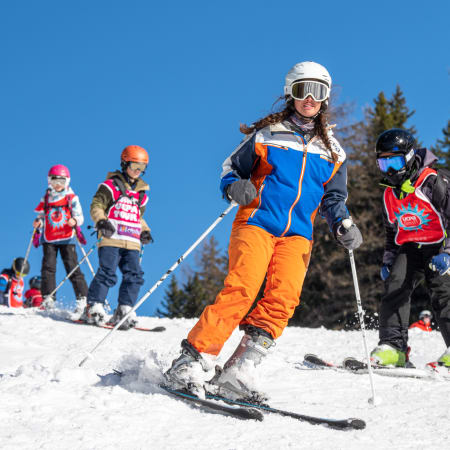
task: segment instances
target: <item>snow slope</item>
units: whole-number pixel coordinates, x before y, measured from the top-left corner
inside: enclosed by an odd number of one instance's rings
[[[193,324],[193,320],[174,320],[142,317],[139,324],[151,327],[163,324],[167,329],[164,333],[147,333],[134,330],[117,332],[94,353],[94,358],[81,368],[77,365],[109,330],[68,323],[62,319],[66,313],[62,311],[51,314],[27,310],[15,310],[0,306],[0,449],[205,449],[414,449],[446,446],[449,423],[448,403],[450,388],[449,381],[405,379],[375,376],[375,390],[384,402],[378,407],[369,406],[370,388],[368,376],[326,371],[297,370],[294,363],[302,361],[305,353],[314,352],[337,363],[347,356],[363,357],[362,333],[288,327],[276,346],[260,367],[258,383],[270,394],[272,406],[306,414],[337,418],[358,417],[368,422],[366,430],[345,432],[307,424],[288,418],[266,415],[263,422],[241,421],[215,414],[202,412],[164,394],[155,385],[179,351],[179,344]],[[444,344],[438,332],[425,333],[418,330],[411,333],[412,360],[419,366],[444,352]],[[238,343],[241,335],[237,330],[223,349],[218,362],[223,364]],[[368,331],[369,347],[376,345],[376,332]],[[122,380],[111,373],[113,368],[127,371]]]

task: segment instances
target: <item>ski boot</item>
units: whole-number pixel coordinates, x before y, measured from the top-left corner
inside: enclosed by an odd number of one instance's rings
[[[448,347],[446,351],[441,355],[437,362],[439,366],[447,367],[449,370],[450,372],[450,347]]]
[[[79,319],[83,313],[85,309],[87,304],[87,300],[86,297],[82,296],[76,299],[76,303],[74,312],[72,314],[72,319],[75,320]]]
[[[86,324],[98,325],[102,325],[106,323],[107,317],[103,304],[99,302],[95,302],[95,303],[87,305],[84,310],[79,320],[88,323]]]
[[[55,308],[55,301],[54,297],[50,296],[45,296],[41,305],[43,310],[51,310]]]
[[[247,326],[245,330],[245,334],[235,351],[226,363],[222,369],[216,365],[216,374],[207,384],[213,388],[214,393],[233,400],[239,400],[262,404],[268,400],[266,395],[250,388],[254,381],[254,374],[256,366],[260,363],[263,357],[267,355],[269,348],[275,344],[270,334],[261,329],[251,326]]]
[[[121,321],[123,317],[127,315],[132,308],[131,306],[127,305],[118,305],[112,317],[108,323],[108,325],[112,325],[114,326]],[[125,321],[124,321],[119,328],[121,330],[128,330],[135,327],[138,323],[136,315],[134,310]]]
[[[171,367],[164,375],[168,386],[174,389],[184,390],[194,394],[201,398],[205,397],[204,383],[206,379],[206,373],[213,368],[212,364],[205,358],[185,339],[181,343],[182,349],[181,354],[177,359],[173,360]]]
[[[388,344],[381,344],[376,347],[371,353],[370,358],[372,363],[379,366],[411,367],[407,362],[407,353],[399,350],[396,348]]]

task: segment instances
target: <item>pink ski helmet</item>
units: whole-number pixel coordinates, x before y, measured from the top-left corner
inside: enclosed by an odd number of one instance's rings
[[[52,166],[49,171],[48,174],[49,177],[54,176],[69,178],[70,178],[70,174],[69,170],[66,166],[59,164],[58,165]]]
[[[52,166],[49,171],[48,174],[48,185],[51,186],[51,181],[52,177],[58,177],[65,178],[64,188],[66,189],[69,187],[70,181],[70,174],[69,170],[66,166],[59,164],[58,165]]]

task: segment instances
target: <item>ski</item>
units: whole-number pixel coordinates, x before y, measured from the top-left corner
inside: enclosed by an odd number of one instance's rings
[[[101,328],[109,329],[113,329],[115,326],[107,323],[98,325],[94,324],[90,324],[86,322],[79,320],[72,320],[71,318],[70,322],[83,325],[94,326]],[[166,330],[166,328],[162,326],[158,326],[153,328],[137,327],[130,328],[129,330],[133,329],[136,330],[148,332],[162,332]],[[127,330],[122,330],[119,328],[120,331],[129,331]]]
[[[254,420],[261,421],[265,418],[260,412],[253,408],[242,405],[236,405],[236,407],[228,406],[218,402],[217,399],[202,399],[187,391],[174,389],[162,384],[159,386],[169,394],[179,399],[190,403],[200,408],[216,412],[242,420]]]
[[[315,425],[324,425],[334,429],[343,430],[355,429],[357,430],[364,429],[366,425],[365,421],[357,418],[339,419],[334,419],[312,416],[274,408],[265,404],[258,404],[244,401],[234,400],[218,395],[210,393],[207,393],[205,398],[213,400],[222,401],[231,405],[235,405],[260,410],[267,413],[275,414],[303,421]]]
[[[367,364],[352,357],[345,358],[341,365],[331,363],[313,354],[306,354],[304,357],[303,366],[297,368],[316,369],[331,369],[340,372],[346,371],[351,373],[360,374],[364,374],[368,373],[368,369]],[[435,379],[435,374],[430,370],[424,370],[411,367],[407,368],[399,367],[391,367],[372,365],[373,373],[383,376],[423,379]]]
[[[391,367],[381,366],[373,364],[372,366],[374,373],[385,376],[409,378],[424,379],[434,379],[435,377],[432,371],[418,369],[414,367]],[[351,357],[344,359],[343,368],[351,372],[365,374],[363,373],[368,373],[368,367],[366,363]]]

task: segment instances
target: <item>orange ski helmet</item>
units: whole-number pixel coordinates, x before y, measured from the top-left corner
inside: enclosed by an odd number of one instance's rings
[[[121,160],[127,162],[138,162],[148,164],[149,159],[147,151],[143,148],[139,146],[135,145],[126,146],[121,155]]]

